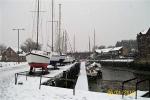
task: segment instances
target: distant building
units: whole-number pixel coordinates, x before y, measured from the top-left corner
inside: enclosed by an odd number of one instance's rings
[[[18,62],[18,54],[19,56],[19,62],[23,62],[26,61],[25,52],[20,49],[19,49],[19,53],[17,48],[13,48],[9,47],[2,53],[2,56],[1,61],[8,62]]]
[[[128,49],[123,47],[114,47],[112,48],[100,49],[96,49],[95,51],[96,55],[95,53],[97,59],[107,59],[116,58],[120,58],[128,55]]]
[[[150,58],[150,28],[146,30],[143,32],[139,32],[141,33],[137,34],[137,38],[138,48],[138,54],[140,58]]]
[[[76,58],[74,59],[85,59],[89,58],[92,53],[93,52],[76,52],[72,53],[67,53],[67,54],[72,56]]]

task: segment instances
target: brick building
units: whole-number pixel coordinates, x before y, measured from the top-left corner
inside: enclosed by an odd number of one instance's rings
[[[139,32],[141,33],[137,34],[137,38],[138,50],[138,54],[140,58],[150,58],[150,28],[146,30],[143,32]]]
[[[2,54],[2,56],[1,61],[8,62],[18,62],[18,50],[19,49],[15,48],[8,47]],[[23,62],[26,61],[26,57],[24,52],[20,49],[19,50],[19,62]]]

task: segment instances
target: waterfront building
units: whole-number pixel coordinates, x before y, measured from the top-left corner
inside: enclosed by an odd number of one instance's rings
[[[137,38],[138,48],[138,54],[139,56],[137,57],[142,58],[147,58],[145,59],[150,58],[150,28],[146,30],[143,32],[139,32],[141,33],[137,34]]]

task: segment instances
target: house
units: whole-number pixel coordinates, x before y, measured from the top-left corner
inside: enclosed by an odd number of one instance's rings
[[[1,61],[8,62],[19,62],[17,61],[22,62],[26,61],[26,57],[25,54],[26,56],[25,52],[23,52],[20,48],[18,53],[18,49],[17,48],[13,48],[9,47],[2,53],[2,57]],[[19,56],[19,60],[18,58]]]
[[[146,31],[140,32],[138,35],[137,33],[137,38],[138,50],[138,54],[140,58],[150,58],[150,28],[148,29],[144,30]]]
[[[128,49],[124,47],[113,47],[115,48],[110,48],[100,49],[96,49],[95,52],[97,56],[97,59],[104,59],[117,58],[123,57],[128,55]]]

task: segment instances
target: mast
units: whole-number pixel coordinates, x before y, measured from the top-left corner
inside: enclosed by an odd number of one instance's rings
[[[89,38],[89,53],[91,51],[90,40],[90,35]]]
[[[64,41],[65,43],[64,38],[65,32],[63,31],[62,43],[62,53],[64,50]]]
[[[38,4],[37,7],[38,5],[37,10],[37,48],[36,48],[38,51],[38,45],[39,45],[38,41],[39,29],[39,9],[40,7],[39,0],[38,0]]]
[[[65,29],[65,37],[64,35],[65,39],[65,53],[67,53],[67,31]]]
[[[52,53],[54,51],[53,44],[53,29],[54,31],[53,27],[54,17],[53,19],[54,13],[54,4],[53,0],[52,1]]]
[[[61,35],[60,37],[61,33],[61,4],[59,4],[59,51],[61,54],[60,44],[61,46]]]
[[[94,52],[95,50],[95,28],[94,30]]]
[[[75,52],[75,33],[74,36],[74,40],[73,38],[74,42],[73,40],[74,48],[74,54]]]

